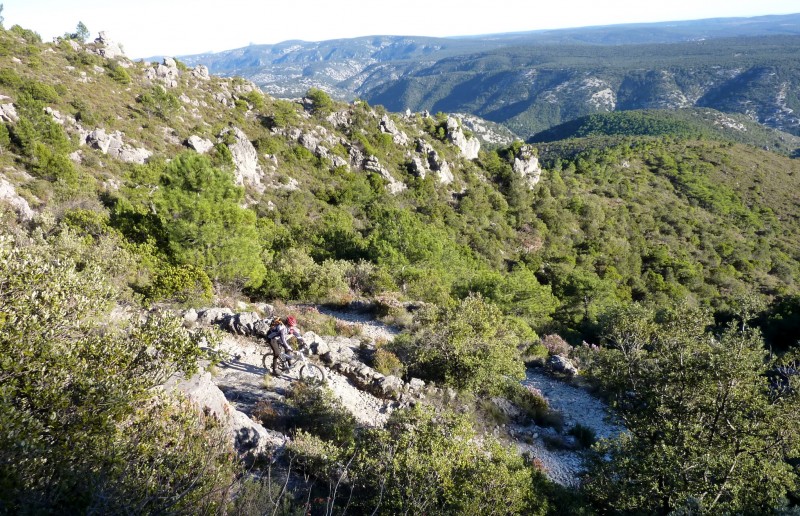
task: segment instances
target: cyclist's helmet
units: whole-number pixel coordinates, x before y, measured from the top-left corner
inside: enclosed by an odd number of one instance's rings
[[[287,317],[286,321],[289,326],[295,326],[297,323],[297,321],[295,317],[294,316],[290,316],[288,317]]]

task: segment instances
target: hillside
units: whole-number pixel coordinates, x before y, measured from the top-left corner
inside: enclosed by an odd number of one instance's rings
[[[674,109],[692,107],[708,107],[727,113],[739,113],[767,126],[797,135],[799,131],[796,100],[790,92],[797,88],[799,38],[788,37],[746,38],[652,45],[517,47],[443,59],[433,64],[425,63],[417,70],[398,74],[398,80],[386,84],[366,83],[358,93],[369,101],[396,110],[408,107],[438,111],[465,111],[505,125],[520,135],[527,136],[563,122],[592,113],[638,109]]]
[[[466,38],[431,38],[386,36],[317,42],[290,41],[274,45],[255,45],[225,52],[182,57],[189,64],[206,64],[214,74],[246,76],[272,95],[291,98],[302,95],[308,88],[318,87],[343,100],[358,97],[395,111],[467,112],[505,125],[524,138],[555,125],[591,113],[633,109],[703,107],[745,115],[760,123],[798,135],[796,98],[790,93],[796,89],[798,18],[797,14],[754,18],[597,27]]]
[[[507,514],[667,513],[684,509],[710,513],[766,513],[798,500],[796,462],[800,443],[800,390],[794,388],[797,324],[800,302],[800,161],[744,143],[706,139],[674,122],[644,136],[622,131],[536,144],[496,141],[490,149],[476,139],[480,122],[463,115],[391,112],[362,100],[343,103],[314,87],[294,101],[272,98],[247,79],[219,77],[179,61],[133,62],[103,32],[94,43],[69,38],[46,44],[31,30],[0,27],[0,431],[0,512],[247,514],[308,512],[484,514],[501,507]],[[296,314],[315,363],[332,374],[324,385],[300,382],[294,373],[270,373],[255,351],[268,335],[269,318]],[[547,391],[566,382],[601,393],[627,433],[616,438],[584,417],[559,413],[532,381]],[[346,309],[359,311],[388,332],[378,333],[342,321]],[[779,37],[772,50],[790,48]]]
[[[767,128],[741,115],[729,115],[710,109],[687,108],[676,110],[638,110],[588,115],[559,125],[536,134],[528,141],[532,143],[548,142],[593,136],[678,136],[683,138],[716,140],[738,142],[794,157],[800,156],[800,137]]]

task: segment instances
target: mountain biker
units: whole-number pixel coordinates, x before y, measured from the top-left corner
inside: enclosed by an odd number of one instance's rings
[[[271,327],[267,335],[267,339],[273,351],[272,374],[277,376],[279,357],[282,352],[291,353],[292,349],[288,342],[289,336],[294,336],[302,346],[306,344],[296,326],[297,322],[295,317],[290,315],[286,319],[286,324],[279,318]]]

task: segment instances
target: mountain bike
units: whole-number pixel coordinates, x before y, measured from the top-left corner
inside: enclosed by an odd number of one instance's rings
[[[278,357],[278,364],[281,370],[288,373],[300,364],[299,377],[303,382],[311,384],[323,384],[326,380],[326,376],[324,370],[319,366],[313,363],[308,360],[305,353],[309,351],[309,347],[305,346],[294,352],[281,352]],[[262,366],[266,369],[271,369],[274,352],[268,343],[266,349],[262,357]]]

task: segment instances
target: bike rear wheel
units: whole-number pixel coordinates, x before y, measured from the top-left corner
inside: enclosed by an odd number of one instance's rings
[[[300,379],[306,383],[319,385],[325,383],[326,377],[324,370],[315,364],[307,363],[300,368]]]
[[[272,367],[272,362],[274,354],[273,350],[269,346],[264,352],[262,356],[262,364],[263,368],[268,369]]]

